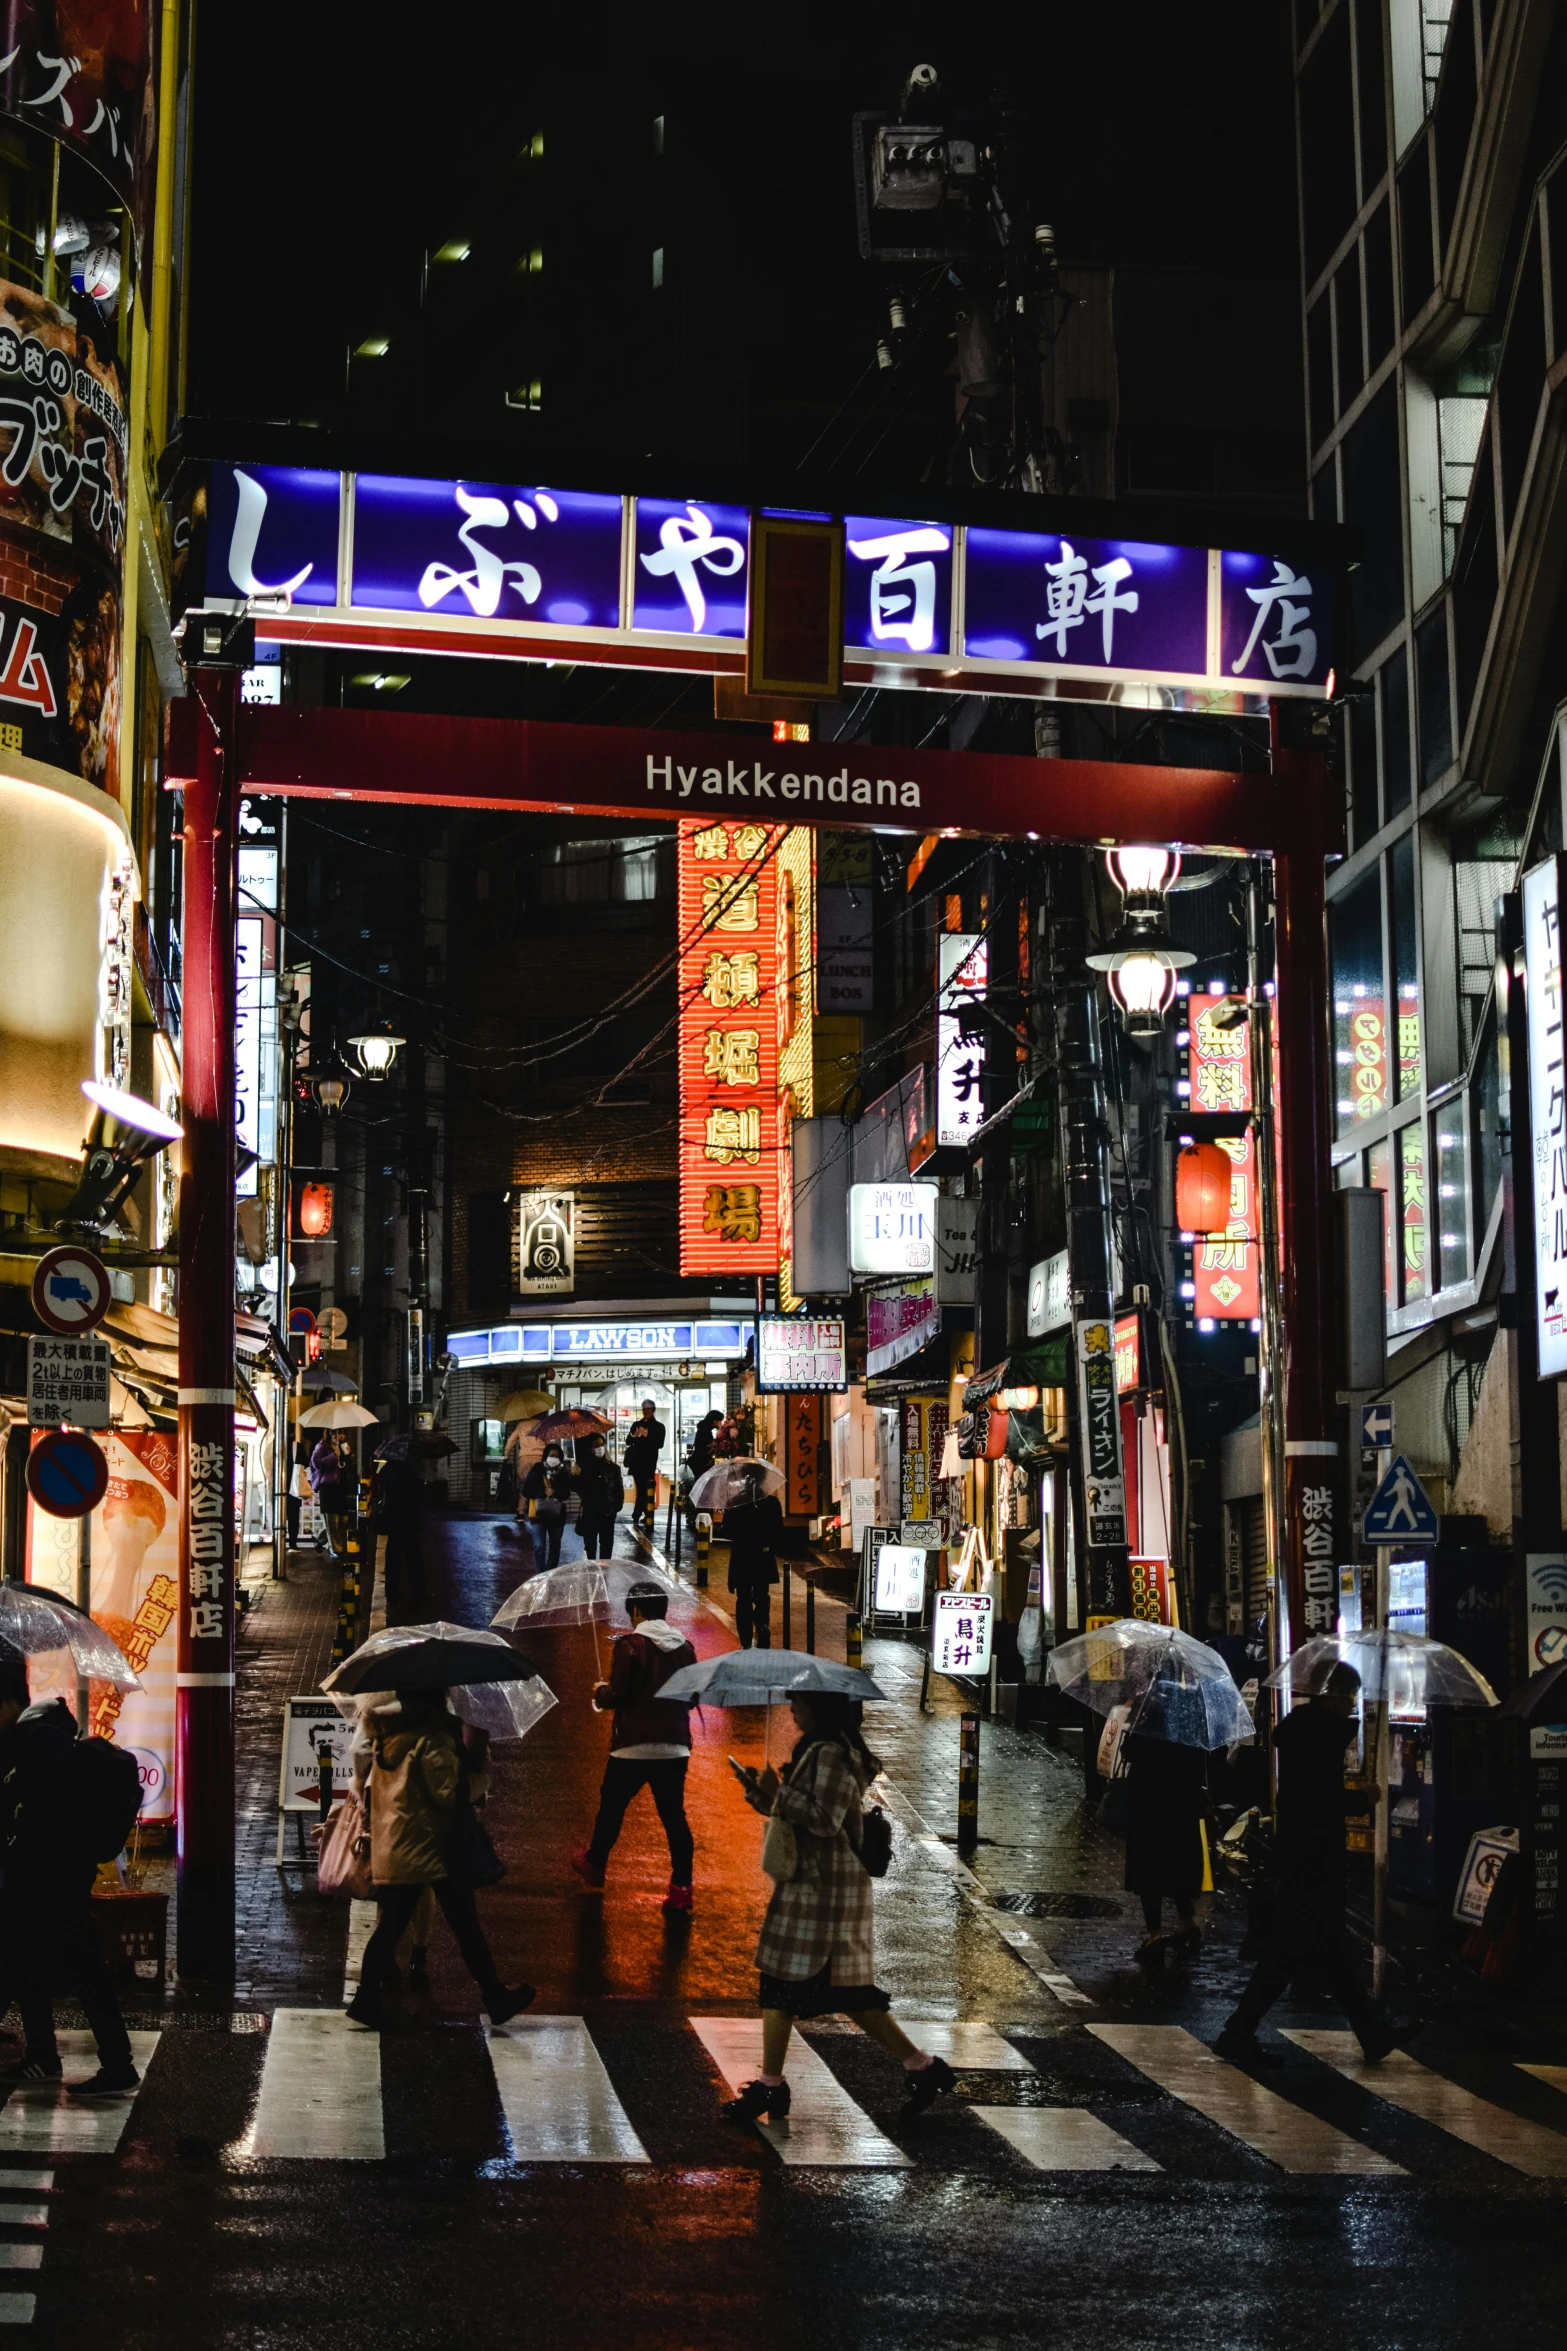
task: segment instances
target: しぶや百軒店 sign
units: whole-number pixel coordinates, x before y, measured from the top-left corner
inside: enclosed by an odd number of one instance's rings
[[[717,501],[228,463],[209,468],[206,595],[290,599],[271,634],[353,640],[356,623],[399,620],[427,647],[479,633],[498,650],[506,638],[572,641],[584,656],[688,666],[691,648],[711,647],[723,666],[736,666],[746,630],[750,530],[745,508]],[[1279,554],[851,514],[845,518],[845,642],[847,666],[906,667],[912,680],[939,661],[949,692],[954,672],[993,677],[1041,672],[1093,681],[1138,680],[1320,698],[1332,661],[1332,574],[1325,560],[1300,563]],[[401,642],[377,627],[377,644]]]

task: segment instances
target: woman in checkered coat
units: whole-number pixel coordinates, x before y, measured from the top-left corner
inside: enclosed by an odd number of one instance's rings
[[[860,1860],[864,1795],[881,1767],[863,1742],[859,1702],[815,1692],[790,1702],[800,1736],[781,1778],[771,1769],[748,1773],[747,1800],[762,1814],[788,1824],[796,1848],[794,1873],[775,1881],[757,1947],[763,2027],[762,2071],[723,2111],[733,2120],[784,2119],[791,2099],[783,2070],[794,2021],[844,2012],[905,2067],[908,2113],[922,2113],[956,2078],[946,2062],[919,2049],[892,2018],[888,1994],[875,1985],[872,1879]]]

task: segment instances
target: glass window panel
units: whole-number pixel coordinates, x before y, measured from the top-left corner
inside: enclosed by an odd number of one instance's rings
[[[1398,1132],[1399,1198],[1401,1244],[1400,1259],[1400,1301],[1407,1306],[1430,1295],[1430,1263],[1429,1189],[1424,1121],[1417,1120]]]
[[[1434,1121],[1435,1147],[1435,1192],[1438,1286],[1445,1289],[1468,1279],[1470,1268],[1468,1225],[1469,1197],[1468,1162],[1468,1094],[1441,1108]]]
[[[1479,1186],[1477,1230],[1482,1236],[1487,1231],[1502,1175],[1502,1145],[1499,1050],[1495,1018],[1488,1020],[1479,1070],[1478,1130],[1479,1142]]]
[[[1361,847],[1380,827],[1379,807],[1375,686],[1358,688],[1349,702],[1349,720],[1354,846]]]
[[[1383,1226],[1383,1294],[1385,1306],[1396,1301],[1395,1237],[1398,1227],[1395,1204],[1392,1198],[1392,1145],[1385,1139],[1373,1147],[1367,1155],[1367,1182],[1370,1187],[1382,1192],[1384,1205]]]
[[[1446,603],[1440,605],[1417,630],[1417,675],[1422,783],[1427,788],[1439,781],[1452,761],[1452,731],[1450,706]]]
[[[1375,869],[1330,906],[1330,925],[1335,1021],[1337,1123],[1341,1133],[1351,1131],[1357,1122],[1383,1114],[1390,1106],[1392,1097],[1383,955],[1380,879]]]
[[[1423,1073],[1422,1007],[1419,986],[1414,880],[1414,836],[1406,834],[1389,855],[1397,1028],[1396,1082],[1398,1099],[1404,1102],[1419,1094]]]
[[[1411,754],[1407,655],[1402,645],[1380,670],[1382,718],[1382,763],[1385,817],[1389,820],[1409,804]]]

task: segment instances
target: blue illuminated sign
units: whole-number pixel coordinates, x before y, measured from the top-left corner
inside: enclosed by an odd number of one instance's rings
[[[332,609],[331,632],[350,645],[362,615],[422,615],[418,644],[442,645],[441,622],[486,621],[492,637],[516,637],[519,652],[584,629],[602,633],[602,658],[655,668],[674,640],[735,647],[746,633],[749,513],[734,504],[231,464],[210,468],[207,594],[270,600],[269,632],[288,636],[288,604]],[[852,514],[845,517],[845,652],[851,677],[940,662],[947,685],[996,672],[1155,681],[1257,695],[1317,695],[1333,663],[1332,571],[1272,554]],[[345,611],[337,599],[341,568],[350,571]],[[352,513],[339,522],[345,486]]]
[[[337,472],[251,466],[210,469],[208,593],[223,599],[287,594],[293,604],[334,607],[337,602],[340,476]]]
[[[488,619],[534,618],[560,626],[619,627],[622,500],[611,496],[464,482],[436,482],[362,474],[355,478],[352,601],[356,608],[452,612]]]
[[[845,518],[845,644],[864,649],[943,655],[950,653],[954,527],[851,516]]]
[[[744,638],[746,623],[746,581],[749,517],[742,507],[640,498],[636,503],[633,627],[701,636]]]
[[[966,534],[964,653],[972,658],[1080,669],[1202,677],[1206,669],[1208,557],[1204,549],[972,528]]]
[[[660,1321],[617,1323],[503,1325],[487,1330],[452,1333],[446,1345],[460,1365],[536,1360],[578,1363],[744,1355],[750,1325],[740,1320]]]

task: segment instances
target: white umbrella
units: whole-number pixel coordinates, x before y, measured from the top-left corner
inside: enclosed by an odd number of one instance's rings
[[[328,1429],[356,1429],[380,1425],[378,1415],[359,1404],[345,1399],[334,1399],[313,1407],[299,1416],[298,1426]]]
[[[731,1457],[716,1462],[693,1483],[689,1498],[694,1507],[721,1513],[745,1499],[752,1477],[757,1478],[762,1493],[781,1493],[785,1484],[784,1475],[773,1465],[753,1457]]]

